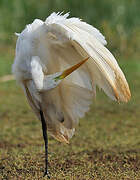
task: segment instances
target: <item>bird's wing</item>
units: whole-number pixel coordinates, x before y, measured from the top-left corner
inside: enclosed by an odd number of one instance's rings
[[[128,85],[124,75],[114,57],[104,45],[106,44],[105,38],[101,34],[99,31],[86,23],[79,20],[79,19],[75,18],[65,19],[69,15],[67,14],[63,16],[57,14],[53,14],[48,18],[47,18],[45,23],[44,28],[46,28],[46,39],[48,47],[50,54],[50,60],[54,67],[57,63],[60,69],[64,68],[64,67],[80,61],[80,58],[83,57],[82,59],[86,57],[90,57],[90,61],[89,59],[84,66],[77,71],[80,73],[80,71],[86,74],[86,78],[84,80],[84,75],[79,77],[84,83],[84,87],[88,88],[87,87],[87,82],[92,82],[92,88],[95,89],[96,84],[99,88],[103,89],[106,94],[111,98],[115,100],[127,102],[130,97],[130,93]],[[74,72],[73,75],[74,77]]]
[[[79,118],[83,116],[84,114],[89,108],[93,94],[95,94],[96,90],[96,85],[103,90],[110,98],[114,100],[127,102],[129,100],[130,96],[129,86],[128,85],[124,75],[114,57],[104,45],[106,44],[105,38],[103,36],[98,30],[76,18],[66,19],[68,14],[63,16],[53,13],[50,17],[46,19],[45,23],[36,31],[39,36],[39,41],[37,45],[36,53],[39,54],[41,60],[46,66],[49,74],[64,70],[66,68],[79,62],[85,58],[90,56],[90,59],[76,71],[63,81],[58,87],[53,90],[46,92],[43,99],[45,103],[46,107],[46,115],[53,121],[56,117],[65,128],[69,129],[73,129],[77,123]],[[64,129],[62,130],[68,140],[72,135],[73,131],[66,134]]]

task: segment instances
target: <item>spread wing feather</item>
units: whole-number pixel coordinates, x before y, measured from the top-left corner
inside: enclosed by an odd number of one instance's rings
[[[104,44],[99,41],[98,37],[99,35],[89,33],[86,29],[81,27],[88,26],[82,22],[77,24],[77,21],[72,23],[69,23],[69,21],[64,21],[64,23],[57,23],[49,24],[48,27],[48,31],[52,33],[55,38],[55,40],[51,39],[51,35],[49,36],[48,37],[50,45],[50,52],[51,50],[53,55],[55,50],[56,54],[55,53],[55,58],[61,56],[60,59],[68,64],[75,63],[77,63],[80,56],[83,57],[91,56],[90,60],[86,63],[85,68],[80,68],[77,72],[80,76],[80,71],[84,71],[89,77],[92,83],[92,84],[97,85],[104,90],[107,95],[114,100],[123,101],[127,102],[128,101],[130,97],[130,93],[128,85],[126,79],[113,55],[110,53],[108,49],[104,47]],[[63,63],[60,65],[63,66]]]
[[[55,111],[58,111],[57,116],[58,120],[63,113],[64,123],[59,123],[67,129],[74,129],[77,123],[78,123],[78,119],[84,116],[85,112],[87,112],[92,101],[93,94],[95,94],[96,89],[96,85],[104,91],[111,99],[119,101],[123,101],[127,102],[130,97],[130,93],[128,85],[126,80],[113,55],[104,46],[106,43],[104,36],[95,28],[83,22],[76,18],[65,19],[67,15],[63,16],[54,14],[47,19],[43,27],[46,31],[44,32],[46,33],[43,40],[46,45],[50,58],[47,63],[47,67],[50,73],[61,71],[70,66],[77,63],[84,58],[90,56],[90,59],[81,67],[77,71],[73,73],[67,78],[64,81],[59,87],[55,89],[56,96],[51,97],[51,91],[49,92],[49,96],[48,98],[54,106]],[[67,133],[66,137],[71,137],[71,133]],[[54,17],[53,21],[49,20]],[[58,99],[57,94],[59,97]]]

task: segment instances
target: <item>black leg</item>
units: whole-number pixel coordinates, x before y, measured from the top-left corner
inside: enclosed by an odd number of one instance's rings
[[[45,177],[47,174],[47,176],[50,180],[50,177],[48,173],[48,140],[47,131],[47,127],[45,119],[42,111],[40,109],[40,115],[41,119],[42,127],[43,136],[45,144],[45,172],[43,177]]]

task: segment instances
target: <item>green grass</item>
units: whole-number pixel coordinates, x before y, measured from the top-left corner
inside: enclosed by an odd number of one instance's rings
[[[88,112],[85,118],[81,119],[75,135],[71,140],[70,145],[64,145],[54,140],[53,138],[49,137],[49,156],[51,179],[70,180],[90,180],[94,179],[101,180],[136,180],[140,179],[140,91],[140,61],[131,59],[126,61],[124,60],[120,61],[121,66],[127,77],[132,94],[132,100],[127,104],[118,104],[110,100],[101,92],[97,92],[97,97],[92,106],[90,112]],[[10,82],[0,83],[0,179],[6,179],[10,180],[17,179],[24,179],[28,180],[35,179],[43,179],[42,177],[44,169],[44,143],[42,137],[41,124],[35,116],[28,105],[21,89],[16,85],[15,81],[8,81]],[[6,65],[2,63],[0,57],[0,76],[9,73],[10,67],[12,61],[9,58]]]
[[[11,68],[12,62],[10,57],[9,56],[5,56],[3,59],[3,56],[0,56],[0,76],[2,76],[6,74],[11,74]]]

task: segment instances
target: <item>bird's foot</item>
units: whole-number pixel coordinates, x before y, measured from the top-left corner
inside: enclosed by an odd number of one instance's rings
[[[48,177],[46,178],[50,179],[50,176],[47,170],[46,170],[43,176],[44,177]]]

